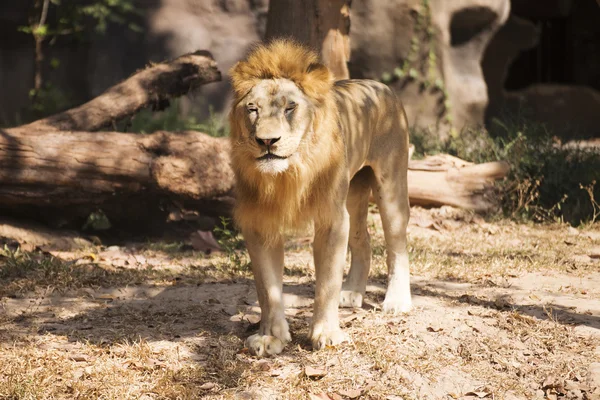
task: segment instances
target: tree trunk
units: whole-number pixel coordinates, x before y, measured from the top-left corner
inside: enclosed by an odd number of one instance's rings
[[[309,0],[305,1],[289,0],[270,0],[265,39],[271,39],[277,37],[291,37],[319,51],[323,61],[330,69],[337,79],[349,79],[349,74],[347,64],[350,55],[349,32],[350,27],[349,12],[350,0]]]
[[[198,51],[180,57],[170,62],[160,63],[144,69],[119,84],[115,85],[99,96],[80,106],[58,114],[39,120],[27,125],[22,126],[24,132],[35,133],[42,130],[65,130],[94,131],[107,127],[112,127],[117,121],[134,114],[141,109],[150,106],[155,110],[161,110],[169,106],[169,99],[183,95],[203,84],[221,80],[221,75],[211,54],[206,51]]]

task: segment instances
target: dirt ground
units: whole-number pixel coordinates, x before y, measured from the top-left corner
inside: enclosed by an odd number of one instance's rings
[[[260,316],[255,290],[243,251],[233,254],[216,253],[208,256],[176,243],[135,243],[109,247],[97,246],[78,252],[36,251],[21,254],[7,245],[0,258],[0,399],[387,399],[600,399],[600,225],[576,229],[560,224],[543,225],[521,224],[503,220],[491,222],[469,213],[449,208],[426,210],[415,208],[412,213],[410,241],[414,310],[405,316],[385,316],[379,310],[385,287],[385,258],[382,233],[376,209],[370,216],[374,259],[365,307],[357,310],[340,310],[342,324],[352,341],[315,353],[306,339],[314,291],[314,274],[308,237],[291,238],[287,247],[285,277],[286,304],[293,340],[279,356],[259,360],[248,355],[242,340],[256,330]]]

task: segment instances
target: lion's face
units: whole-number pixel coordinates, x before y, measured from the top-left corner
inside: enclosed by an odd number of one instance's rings
[[[293,163],[300,162],[299,148],[304,138],[311,133],[314,108],[311,102],[293,82],[287,79],[265,79],[256,84],[244,98],[238,103],[236,112],[243,120],[237,145],[247,156],[255,161],[255,166],[261,173],[274,175],[285,172]]]

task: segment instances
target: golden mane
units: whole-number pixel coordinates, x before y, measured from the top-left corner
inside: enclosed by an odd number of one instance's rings
[[[239,228],[259,231],[267,246],[281,238],[284,233],[302,228],[313,219],[323,222],[331,218],[337,205],[331,204],[343,175],[345,156],[343,137],[339,133],[337,117],[337,106],[333,96],[333,74],[323,65],[318,63],[318,56],[307,48],[293,41],[279,39],[268,44],[255,47],[246,60],[238,63],[230,70],[235,99],[230,115],[231,138],[232,144],[231,157],[233,169],[236,175],[236,205],[233,216]],[[262,80],[282,78],[291,80],[315,104],[311,122],[313,134],[302,140],[297,152],[302,161],[291,165],[285,173],[274,175],[261,174],[255,167],[256,160],[248,155],[245,149],[249,133],[244,123],[245,107],[240,107],[238,103],[245,96]]]
[[[260,44],[254,47],[245,61],[240,61],[231,68],[230,73],[233,88],[237,99],[243,98],[260,80],[283,78],[291,80],[310,98],[317,102],[321,102],[327,93],[331,90],[334,80],[333,74],[320,62],[317,54],[308,48],[290,39],[277,39],[265,44]]]

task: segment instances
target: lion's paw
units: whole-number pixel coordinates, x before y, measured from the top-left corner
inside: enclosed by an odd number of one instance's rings
[[[335,346],[344,342],[348,340],[348,336],[339,328],[329,330],[325,330],[314,328],[309,336],[312,344],[313,350],[319,350],[323,349],[328,346]]]
[[[383,313],[393,314],[408,313],[412,308],[412,301],[410,297],[404,298],[395,298],[391,296],[387,295],[383,303]]]
[[[363,294],[359,292],[350,290],[342,290],[340,297],[340,307],[353,308],[358,308],[362,307],[363,298]]]
[[[274,336],[256,334],[247,338],[245,342],[245,346],[249,349],[250,353],[258,357],[262,357],[281,353],[285,345],[283,341]]]

